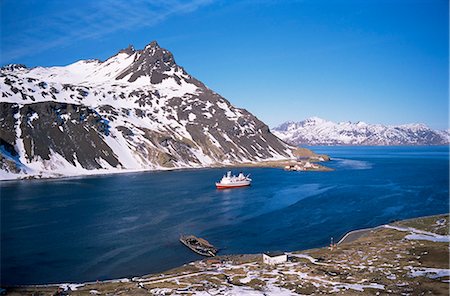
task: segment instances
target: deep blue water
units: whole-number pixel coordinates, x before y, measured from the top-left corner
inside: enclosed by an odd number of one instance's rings
[[[449,147],[313,147],[315,151],[331,155],[333,160],[326,165],[337,169],[332,172],[286,172],[280,169],[260,168],[245,169],[244,173],[251,173],[253,180],[252,187],[229,190],[215,190],[214,183],[224,173],[224,169],[208,169],[127,174],[52,180],[2,182],[0,186],[1,200],[1,284],[27,284],[89,281],[139,275],[162,271],[200,258],[178,242],[180,233],[200,235],[221,248],[221,254],[240,253],[255,253],[272,250],[297,250],[328,245],[331,236],[337,239],[349,230],[374,226],[394,220],[449,212]]]

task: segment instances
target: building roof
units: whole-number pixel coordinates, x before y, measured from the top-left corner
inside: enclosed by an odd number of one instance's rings
[[[264,252],[264,254],[270,257],[275,257],[285,255],[285,253],[280,251],[273,251],[269,252]]]

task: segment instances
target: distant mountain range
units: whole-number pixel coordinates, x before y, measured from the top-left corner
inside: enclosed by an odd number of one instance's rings
[[[190,167],[197,167],[293,157],[293,148],[273,135],[267,126],[246,110],[238,108],[193,77],[177,64],[171,52],[162,48],[154,41],[141,50],[135,50],[131,45],[104,61],[96,60],[82,60],[63,67],[38,67],[30,69],[22,65],[9,65],[2,68],[0,74],[0,180],[26,176],[57,176],[136,170]]]
[[[288,143],[296,145],[444,145],[450,143],[450,134],[449,130],[444,131],[434,130],[423,124],[410,124],[391,126],[376,124],[369,124],[362,122],[341,122],[337,123],[316,117],[314,117],[298,122],[286,122],[271,130],[277,136]]]

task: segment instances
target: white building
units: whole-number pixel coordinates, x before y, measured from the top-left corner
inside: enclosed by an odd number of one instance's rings
[[[263,254],[263,263],[271,265],[273,265],[285,262],[287,261],[287,255],[283,252],[266,252],[264,253]]]

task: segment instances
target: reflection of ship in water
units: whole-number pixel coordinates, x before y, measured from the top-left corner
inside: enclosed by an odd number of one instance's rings
[[[180,242],[196,253],[200,255],[205,256],[214,257],[218,251],[216,248],[207,241],[206,240],[201,238],[197,238],[196,236],[190,235],[184,236],[186,235],[181,235],[180,240]]]

